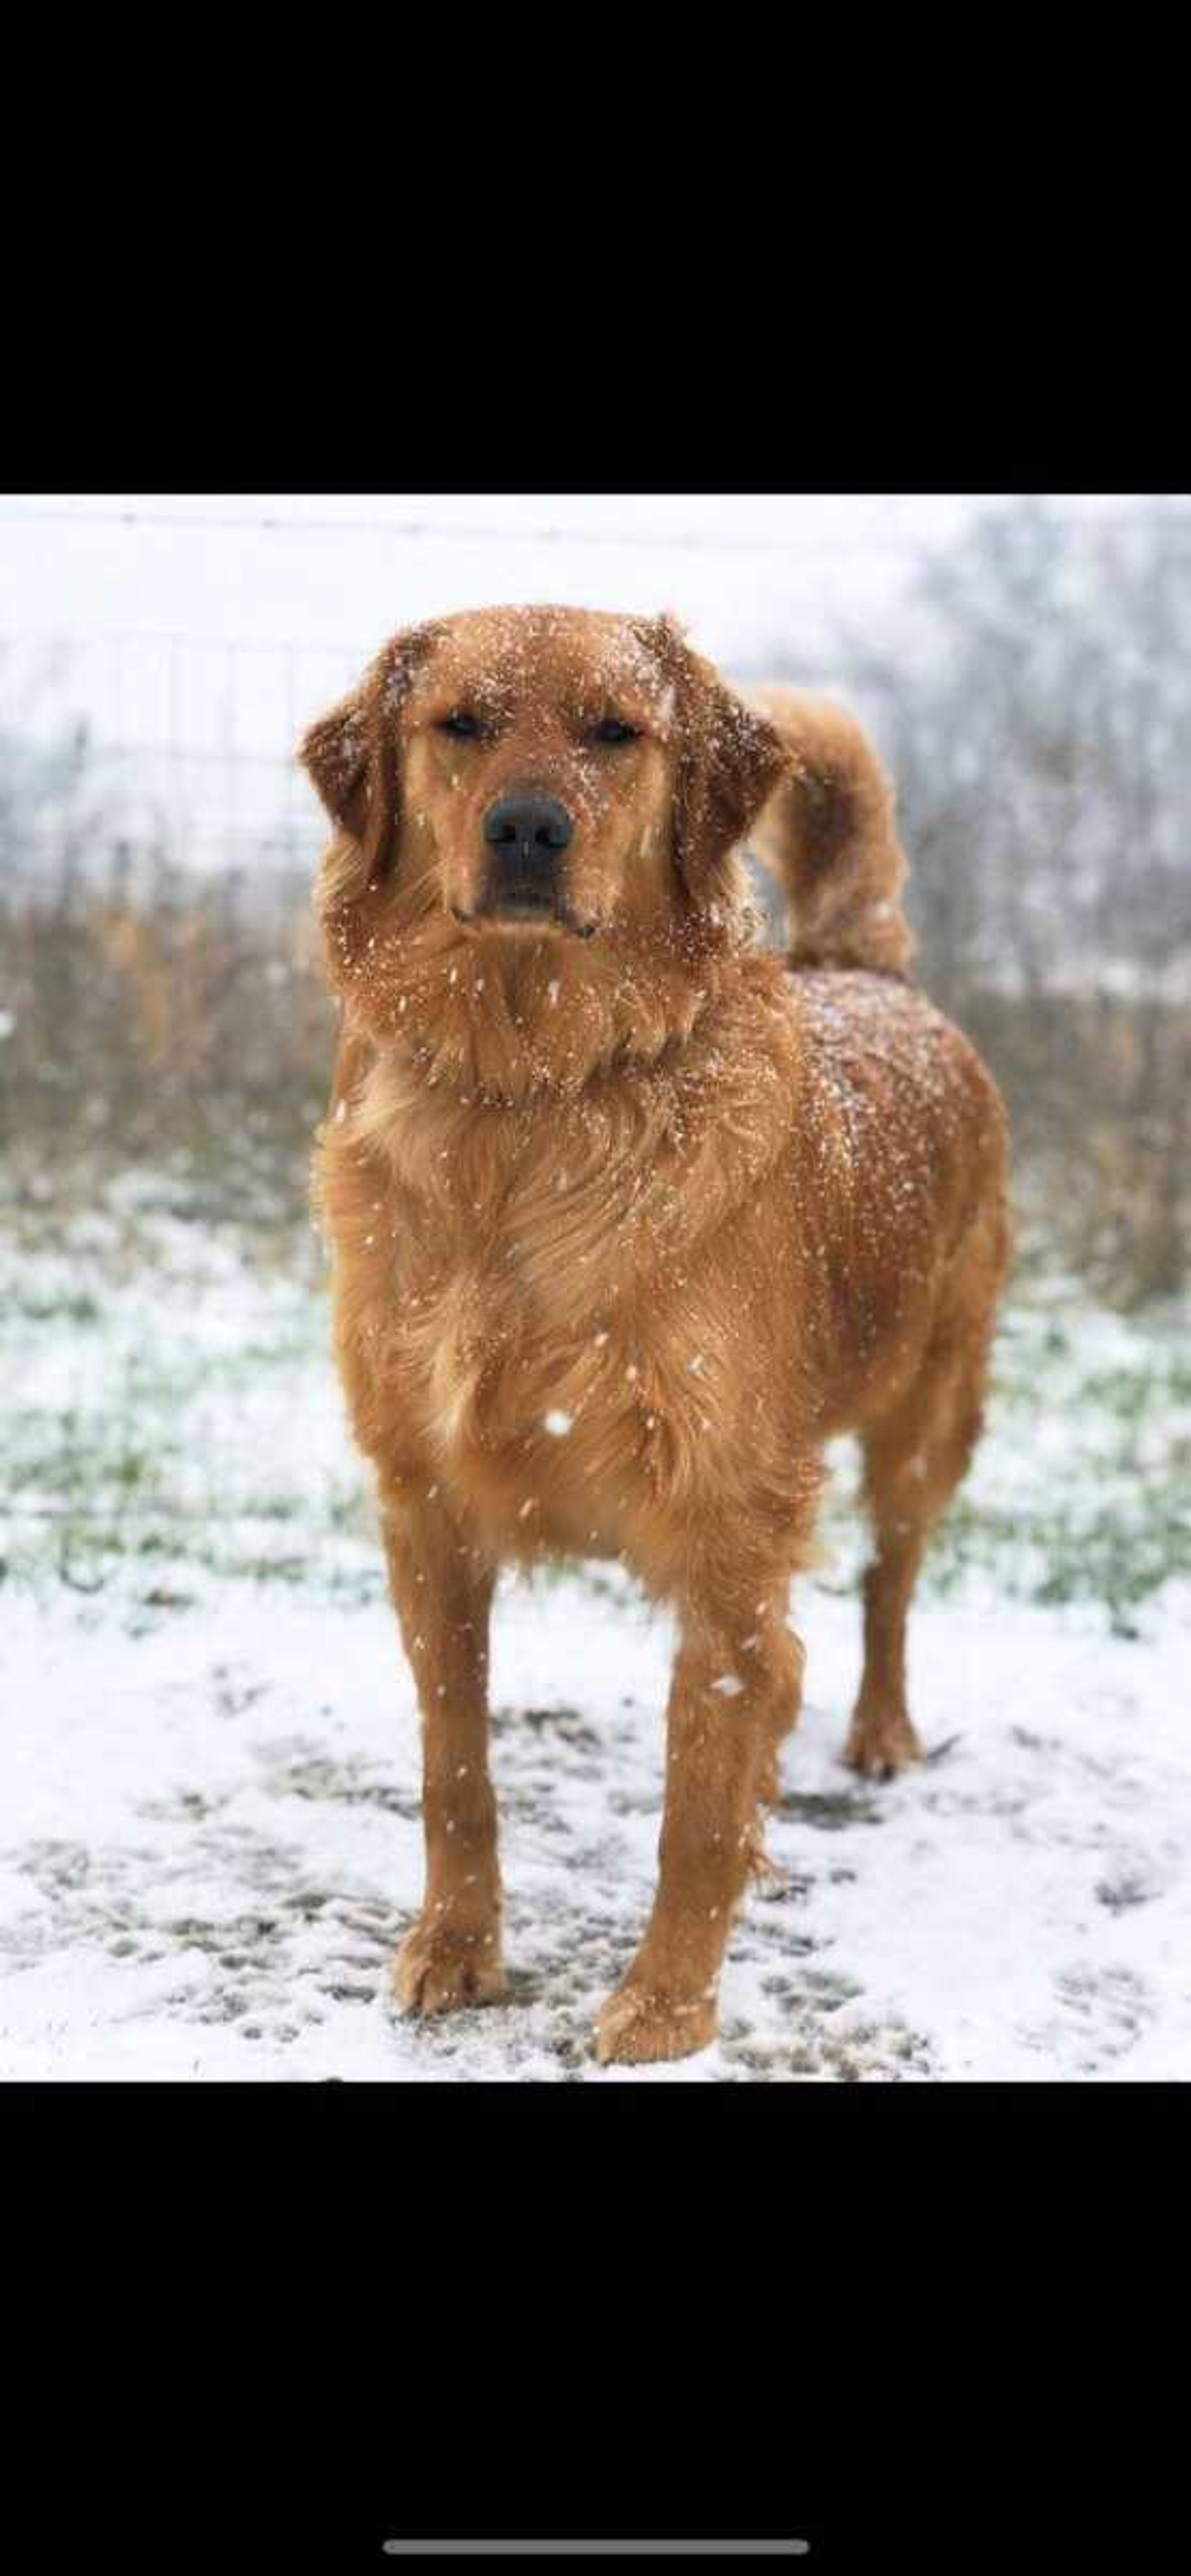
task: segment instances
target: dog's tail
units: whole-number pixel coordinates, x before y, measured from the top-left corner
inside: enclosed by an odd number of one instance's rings
[[[843,707],[775,682],[742,688],[741,695],[776,728],[793,756],[793,769],[781,782],[753,826],[748,845],[785,894],[790,914],[789,962],[793,967],[835,966],[906,975],[916,946],[900,900],[908,865],[895,830],[893,788],[860,724]]]

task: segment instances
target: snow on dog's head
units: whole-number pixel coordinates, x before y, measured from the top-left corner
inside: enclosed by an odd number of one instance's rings
[[[320,903],[331,979],[375,1036],[432,1007],[512,1009],[526,1024],[540,985],[552,1011],[623,967],[634,950],[692,955],[730,939],[746,886],[735,848],[788,760],[776,731],[729,690],[668,617],[649,619],[547,606],[466,612],[402,632],[381,650],[357,689],[306,733],[300,755],[337,829],[320,874]]]

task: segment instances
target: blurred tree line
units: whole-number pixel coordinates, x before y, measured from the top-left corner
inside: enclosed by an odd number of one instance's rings
[[[1191,502],[1148,511],[1135,501],[1099,520],[1026,501],[990,512],[924,569],[888,638],[841,637],[839,680],[876,735],[897,784],[922,982],[985,1049],[1010,1099],[1022,1206],[1040,1215],[1055,1250],[1123,1303],[1174,1290],[1187,1278],[1191,1194]],[[200,878],[170,863],[168,827],[134,842],[122,825],[116,792],[83,727],[36,747],[18,725],[0,733],[0,1117],[10,1185],[42,1192],[84,1178],[97,1161],[179,1155],[208,1179],[213,1210],[235,1179],[300,1203],[311,1127],[324,1098],[333,1024],[314,960],[305,878],[269,871]],[[813,686],[817,678],[779,644],[756,667]]]

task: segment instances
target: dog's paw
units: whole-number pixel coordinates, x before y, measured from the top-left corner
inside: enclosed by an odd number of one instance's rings
[[[507,1991],[498,1932],[463,1931],[420,1920],[402,1942],[391,1968],[391,1994],[402,2011],[424,2015],[496,2001]]]
[[[888,1781],[908,1766],[926,1759],[926,1749],[908,1717],[902,1712],[856,1714],[841,1758],[848,1767],[866,1776]]]
[[[717,2034],[718,2014],[715,1999],[703,1998],[693,2003],[681,2003],[665,1993],[626,1982],[609,1998],[598,2015],[594,2043],[596,2056],[601,2062],[640,2063],[680,2058],[708,2046]]]
[[[772,1859],[765,1847],[763,1826],[759,1818],[750,1830],[746,1844],[746,1860],[748,1880],[768,1894],[775,1895],[788,1885],[788,1871]],[[779,1792],[775,1791],[770,1803],[776,1805]]]

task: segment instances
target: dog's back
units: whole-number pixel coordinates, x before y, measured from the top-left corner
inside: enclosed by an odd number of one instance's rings
[[[797,967],[836,966],[905,975],[916,946],[900,900],[908,866],[895,829],[893,789],[871,744],[855,717],[834,702],[774,682],[742,690],[749,703],[775,727],[794,762],[751,828],[750,847],[784,893],[790,910],[789,963]]]
[[[810,1097],[820,1096],[840,1123],[862,1223],[842,1190],[839,1212],[846,1251],[838,1309],[879,1318],[892,1329],[910,1276],[933,1272],[940,1312],[954,1304],[952,1273],[971,1274],[979,1319],[974,1338],[983,1349],[1009,1251],[1006,1121],[997,1086],[974,1048],[911,981],[915,942],[901,902],[909,866],[896,829],[894,788],[862,726],[845,707],[776,682],[749,687],[747,702],[779,732],[792,764],[753,822],[748,845],[784,894],[788,908],[787,962],[795,978]],[[853,1393],[862,1382],[859,1323],[842,1338]],[[914,1238],[921,1222],[930,1253]],[[874,1322],[874,1357],[883,1339]]]

